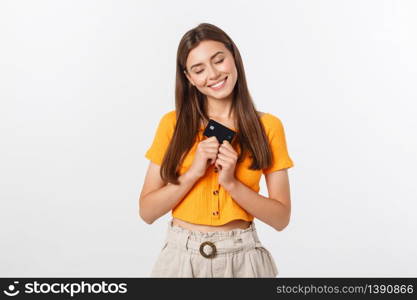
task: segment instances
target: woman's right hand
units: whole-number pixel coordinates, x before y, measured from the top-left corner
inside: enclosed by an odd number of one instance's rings
[[[188,171],[195,176],[199,178],[205,175],[207,167],[214,164],[216,160],[220,144],[215,136],[206,139],[198,143],[194,158],[192,163]]]

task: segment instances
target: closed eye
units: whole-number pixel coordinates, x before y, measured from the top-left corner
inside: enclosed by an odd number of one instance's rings
[[[223,59],[222,59],[217,62],[215,63],[218,64],[219,64],[223,62],[225,60]],[[204,70],[205,69],[201,70],[195,73],[198,74],[199,74],[204,71]]]

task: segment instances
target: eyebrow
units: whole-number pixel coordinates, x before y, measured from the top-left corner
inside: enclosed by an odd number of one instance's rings
[[[219,54],[220,54],[224,53],[221,51],[216,52],[214,55],[213,55],[209,58],[212,59]],[[190,70],[195,67],[201,65],[202,65],[202,63],[198,63],[193,65],[190,67]]]

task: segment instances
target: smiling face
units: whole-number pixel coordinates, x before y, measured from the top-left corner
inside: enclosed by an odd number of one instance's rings
[[[189,52],[186,63],[186,76],[191,83],[193,85],[203,94],[209,98],[222,99],[226,98],[230,96],[236,83],[238,74],[237,71],[232,53],[220,42],[209,40],[201,41],[198,46]]]

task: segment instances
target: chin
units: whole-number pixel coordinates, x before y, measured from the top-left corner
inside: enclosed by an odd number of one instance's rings
[[[217,94],[209,95],[213,98],[221,100],[222,99],[229,98],[232,94],[230,91],[229,93],[225,93]]]
[[[233,92],[233,89],[230,90],[230,89],[228,86],[224,91],[214,92],[210,90],[209,90],[207,95],[208,95],[213,98],[220,99],[226,98],[230,96]]]

